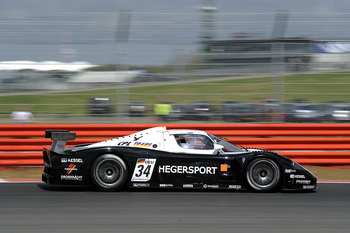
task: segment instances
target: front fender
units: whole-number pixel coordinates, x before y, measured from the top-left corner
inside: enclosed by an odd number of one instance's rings
[[[281,170],[282,178],[282,189],[299,190],[313,190],[317,189],[317,177],[308,170],[301,165],[288,158],[273,152],[265,151],[255,151],[252,156],[247,159],[244,170],[244,174],[246,174],[246,168],[248,164],[252,161],[257,158],[269,158],[275,161],[279,166]]]

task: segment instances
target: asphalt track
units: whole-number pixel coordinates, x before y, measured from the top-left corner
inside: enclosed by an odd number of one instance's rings
[[[142,191],[128,191],[108,193],[96,191],[88,187],[77,188],[64,186],[49,186],[39,183],[0,183],[0,232],[47,232],[51,233],[56,232],[120,232],[124,233],[173,232],[181,233],[228,232],[242,233],[247,232],[292,233],[309,232],[326,233],[350,232],[350,184],[319,184],[318,192],[288,192],[259,194],[242,191],[167,191],[160,190]]]

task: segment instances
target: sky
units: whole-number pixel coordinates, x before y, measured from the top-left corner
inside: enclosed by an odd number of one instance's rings
[[[196,6],[201,5],[202,1],[198,0],[178,0],[174,1],[168,0],[82,0],[1,0],[1,12],[16,12],[39,13],[68,13],[109,12],[116,12],[121,9],[130,10],[137,12],[157,13],[161,12],[166,13],[189,13],[195,11]],[[296,0],[292,1],[282,0],[212,0],[213,4],[222,12],[260,13],[273,12],[280,9],[285,9],[293,12],[306,13],[349,13],[350,7],[350,2],[346,0]]]
[[[1,0],[0,21],[0,61],[19,60],[27,60],[40,61],[44,60],[73,61],[85,61],[93,63],[164,64],[177,61],[182,54],[190,54],[196,51],[200,34],[199,15],[198,7],[205,1],[193,0],[97,0]],[[231,39],[234,33],[253,33],[263,38],[271,38],[275,14],[279,10],[287,10],[290,15],[285,37],[303,36],[344,37],[350,37],[347,28],[350,16],[350,0],[295,0],[291,1],[281,0],[214,0],[210,2],[217,8],[216,14],[215,35],[216,39]],[[123,10],[131,11],[132,17],[129,36],[129,44],[116,43],[116,34],[118,15]]]

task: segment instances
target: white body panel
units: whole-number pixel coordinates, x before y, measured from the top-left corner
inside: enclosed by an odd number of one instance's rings
[[[155,127],[153,128],[147,129],[130,135],[116,138],[96,143],[91,144],[74,149],[79,150],[91,148],[107,147],[109,146],[113,147],[117,146],[134,147],[151,149],[155,150],[179,153],[206,154],[211,154],[217,151],[213,148],[208,149],[188,147],[181,146],[179,142],[175,139],[178,135],[197,136],[202,136],[207,139],[214,144],[206,132],[198,130],[167,130],[166,127]]]

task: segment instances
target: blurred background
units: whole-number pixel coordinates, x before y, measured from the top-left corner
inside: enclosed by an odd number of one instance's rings
[[[104,1],[92,1],[81,6],[77,0],[67,5],[56,1],[42,5],[37,1],[19,1],[4,1],[0,20],[0,123],[114,123],[118,124],[133,123],[158,123],[162,122],[181,123],[201,122],[220,123],[261,122],[350,122],[350,37],[349,33],[350,13],[343,12],[350,3],[339,1],[334,5],[330,2],[298,1],[286,4],[271,0],[262,6],[236,1],[193,0],[166,4],[156,1],[151,5],[135,0],[127,3]],[[286,10],[277,8],[284,6]]]

